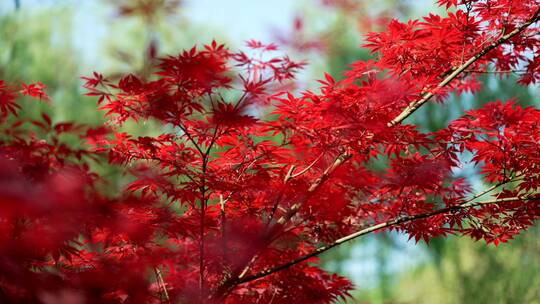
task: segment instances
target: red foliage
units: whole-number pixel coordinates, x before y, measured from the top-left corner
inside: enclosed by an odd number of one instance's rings
[[[15,102],[16,95],[12,88],[8,87],[4,81],[0,79],[0,116],[3,121],[7,116],[11,114],[16,116],[19,108],[21,107]]]
[[[538,48],[538,1],[513,1],[509,10],[507,1],[438,1],[453,11],[446,17],[431,15],[421,21],[391,22],[385,32],[368,34],[367,45],[378,57],[376,61],[356,62],[340,83],[328,75],[321,82],[320,92],[290,93],[296,71],[304,65],[274,54],[276,47],[249,40],[249,52],[233,52],[216,42],[161,59],[151,80],[128,75],[114,82],[97,73],[85,78],[89,96],[96,96],[109,121],[105,126],[92,127],[73,123],[55,123],[45,113],[38,121],[16,116],[20,107],[17,92],[44,99],[43,85],[25,85],[21,91],[0,81],[0,111],[1,115],[0,160],[0,301],[8,303],[257,303],[327,303],[348,296],[353,285],[345,278],[329,274],[317,266],[316,255],[353,238],[382,229],[396,229],[419,241],[449,234],[461,234],[495,243],[505,242],[540,218],[537,193],[540,183],[540,110],[499,101],[469,112],[439,132],[423,133],[413,125],[401,124],[401,120],[433,96],[441,100],[450,93],[468,89],[476,90],[475,77],[477,71],[516,69],[525,66],[534,75]],[[94,173],[95,163],[105,158],[131,181],[112,195],[103,190],[108,180]],[[475,195],[466,181],[455,174],[455,169],[467,164],[466,154],[493,187]],[[162,127],[158,136],[138,136],[121,129],[127,120],[143,123],[150,120]],[[75,135],[86,141],[73,147],[63,136]],[[388,164],[384,170],[370,164],[383,159]],[[538,76],[523,77],[522,83],[536,83]]]
[[[39,82],[31,84],[23,84],[23,88],[22,93],[24,95],[30,96],[34,98],[48,100],[49,96],[46,94],[44,90],[46,87],[45,85]]]

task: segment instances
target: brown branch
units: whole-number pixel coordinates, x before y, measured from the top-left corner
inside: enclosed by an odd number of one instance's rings
[[[290,178],[295,178],[299,176],[304,174],[312,168],[316,163],[323,155],[325,153],[321,153],[313,162],[304,169],[298,173],[293,174],[291,171]]]
[[[263,271],[257,274],[243,278],[237,281],[236,284],[237,285],[253,281],[288,268],[300,263],[340,245],[364,235],[386,228],[413,221],[426,218],[440,214],[457,211],[482,205],[495,204],[513,201],[536,200],[540,199],[540,197],[523,198],[517,197],[512,197],[510,198],[505,198],[485,201],[464,203],[459,205],[444,208],[425,213],[408,216],[402,216],[389,221],[377,224],[366,228],[341,238],[328,245],[320,247],[312,252],[291,261]]]
[[[200,303],[204,303],[204,291],[206,287],[205,272],[205,222],[206,212],[209,196],[207,196],[207,171],[210,158],[209,160],[211,150],[216,140],[219,126],[216,126],[210,143],[204,153],[202,150],[197,144],[192,136],[187,132],[187,128],[181,128],[196,147],[201,154],[202,159],[201,174],[201,183],[200,190],[201,194],[200,209],[200,215],[199,219],[200,223],[199,240],[199,281]]]
[[[315,160],[304,169],[298,173],[294,173],[294,171],[296,167],[296,165],[291,165],[288,171],[283,180],[284,185],[292,179],[295,178],[304,174],[312,168],[316,163],[323,155],[323,153],[321,153]],[[281,192],[276,200],[276,201],[272,209],[272,210],[267,226],[270,225],[270,224],[274,217],[278,207],[280,201],[283,194],[283,192]]]
[[[228,260],[227,246],[226,225],[226,215],[225,206],[226,200],[223,199],[223,195],[220,194],[220,205],[221,225],[221,233],[222,243],[223,257],[226,263]]]
[[[204,236],[205,230],[205,217],[207,201],[206,194],[206,177],[207,161],[207,157],[206,155],[203,156],[202,173],[202,184],[200,190],[201,194],[200,211],[200,225],[199,238],[200,236],[199,245],[199,280],[200,298],[200,302],[203,303],[203,298],[205,286],[205,280],[204,276],[205,266],[205,240]]]
[[[326,168],[322,175],[312,183],[308,189],[307,194],[308,192],[308,197],[314,193],[321,185],[335,170],[352,157],[352,152],[346,152],[339,155],[336,159],[330,166]],[[288,221],[297,213],[303,203],[299,202],[292,205],[285,215],[284,215],[276,221],[278,225],[283,225]]]
[[[219,125],[216,126],[210,143],[204,152],[197,146],[196,146],[201,153],[202,161],[202,166],[201,171],[202,177],[200,190],[201,194],[200,219],[200,228],[199,235],[200,233],[199,254],[199,280],[200,298],[200,302],[204,303],[204,292],[206,285],[204,273],[205,271],[205,222],[206,212],[209,196],[207,196],[207,172],[211,150],[217,138]],[[193,139],[188,133],[186,133],[191,141],[196,145],[196,142]],[[223,218],[225,217],[223,209],[222,214]],[[187,132],[187,128],[186,130],[183,132]],[[223,204],[221,208],[224,208]]]
[[[540,8],[536,10],[533,16],[520,26],[516,28],[512,31],[504,35],[483,49],[460,66],[451,73],[436,86],[436,88],[424,94],[422,98],[409,104],[404,110],[391,121],[388,123],[388,127],[392,127],[401,122],[408,117],[435,95],[437,91],[446,86],[453,80],[456,78],[470,66],[489,52],[507,41],[523,31],[529,26],[538,20]]]
[[[291,165],[285,177],[284,176],[284,181],[282,182],[286,183],[292,178],[294,170],[296,166],[295,165]]]
[[[467,73],[484,74],[521,74],[525,74],[529,73],[529,71],[525,69],[521,69],[523,70],[506,70],[498,71],[494,71],[470,70],[466,70],[463,72]]]
[[[162,293],[163,298],[165,299],[166,303],[170,303],[170,298],[167,291],[166,285],[165,283],[162,275],[161,272],[158,267],[154,267],[154,270],[157,282],[160,289]]]
[[[205,154],[205,153],[197,143],[194,138],[190,133],[187,128],[180,124],[176,125],[181,129],[184,134],[185,135],[186,135],[189,140],[194,146],[201,156],[204,156]]]

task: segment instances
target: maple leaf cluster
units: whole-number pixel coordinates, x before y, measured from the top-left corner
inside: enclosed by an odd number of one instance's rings
[[[328,75],[320,83],[320,92],[307,91],[294,95],[294,76],[305,65],[277,53],[277,46],[250,40],[247,51],[234,52],[215,42],[160,59],[151,78],[127,75],[115,82],[98,73],[83,78],[89,96],[95,96],[109,121],[99,127],[54,121],[44,113],[38,120],[19,115],[24,94],[41,101],[48,100],[43,83],[16,86],[0,82],[0,161],[3,169],[0,175],[0,301],[8,303],[327,303],[350,296],[353,285],[347,278],[328,273],[317,266],[317,255],[365,234],[381,230],[397,230],[418,241],[451,234],[466,235],[492,243],[506,242],[540,218],[537,192],[540,186],[540,109],[520,107],[517,101],[496,101],[469,112],[440,131],[426,133],[402,121],[431,99],[444,100],[449,94],[479,90],[478,73],[526,70],[518,82],[525,85],[538,83],[539,9],[538,1],[438,1],[448,9],[446,16],[432,15],[405,23],[393,20],[384,32],[368,34],[365,46],[373,51],[376,59],[354,63],[341,82]],[[476,166],[490,188],[477,194],[455,171],[469,164]],[[113,166],[123,173],[125,185],[111,193],[103,189],[111,181],[97,173],[96,164]],[[129,121],[159,125],[159,134],[140,135],[124,125]]]

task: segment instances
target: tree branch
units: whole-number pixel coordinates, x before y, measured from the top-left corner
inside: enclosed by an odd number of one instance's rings
[[[203,157],[202,170],[202,184],[200,190],[201,194],[200,211],[200,216],[199,220],[200,227],[199,236],[200,238],[199,243],[199,280],[200,298],[200,302],[203,303],[203,299],[205,286],[205,279],[204,275],[205,267],[205,235],[204,237],[205,229],[205,216],[207,204],[206,189],[206,182],[207,158],[206,153]]]
[[[536,10],[533,16],[520,26],[514,29],[514,30],[498,39],[472,57],[452,72],[443,80],[438,84],[436,88],[424,94],[422,98],[409,104],[404,110],[391,121],[388,123],[388,127],[392,127],[401,122],[408,117],[435,95],[437,91],[449,84],[453,80],[456,78],[470,66],[490,51],[496,48],[527,28],[529,26],[538,20],[540,8]]]
[[[326,168],[322,175],[312,183],[308,189],[308,197],[316,191],[324,181],[328,179],[332,172],[333,172],[340,166],[352,157],[352,152],[346,152],[339,155],[336,159],[330,166]],[[303,202],[299,202],[292,205],[285,215],[284,215],[277,220],[277,225],[283,225],[289,220],[297,213],[301,206]]]
[[[298,173],[293,174],[293,172],[290,173],[290,178],[295,178],[299,176],[304,174],[312,168],[316,163],[324,154],[325,153],[321,153],[313,162],[304,169]]]
[[[226,213],[225,206],[226,200],[223,199],[223,195],[220,194],[220,206],[221,226],[221,233],[222,243],[223,257],[226,263],[228,260],[227,244],[226,227]]]
[[[187,128],[180,124],[176,125],[183,131],[184,135],[186,135],[189,140],[194,146],[201,156],[204,157],[205,153],[197,143],[194,138],[187,129]]]
[[[294,260],[266,270],[254,275],[246,277],[237,281],[237,285],[253,281],[288,268],[311,258],[329,250],[337,246],[362,236],[382,229],[417,220],[426,218],[440,214],[457,211],[482,205],[495,204],[514,201],[535,200],[539,200],[540,197],[526,197],[522,198],[518,197],[512,197],[493,200],[474,202],[469,201],[458,205],[444,208],[425,213],[415,215],[398,217],[392,220],[374,225],[361,230],[341,238],[328,245],[320,247],[312,252],[298,258]]]
[[[155,269],[154,270],[155,274],[158,285],[162,293],[163,298],[165,299],[166,303],[170,304],[170,298],[168,294],[167,288],[162,275],[161,272],[157,266],[153,268]]]

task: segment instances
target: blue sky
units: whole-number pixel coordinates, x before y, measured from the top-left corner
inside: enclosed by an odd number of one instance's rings
[[[269,35],[269,29],[276,27],[285,27],[289,25],[297,9],[302,1],[280,0],[265,1],[241,0],[187,0],[187,7],[186,16],[195,21],[201,23],[209,22],[214,26],[227,29],[228,36],[234,41],[242,41],[251,38],[267,41],[271,38]]]

